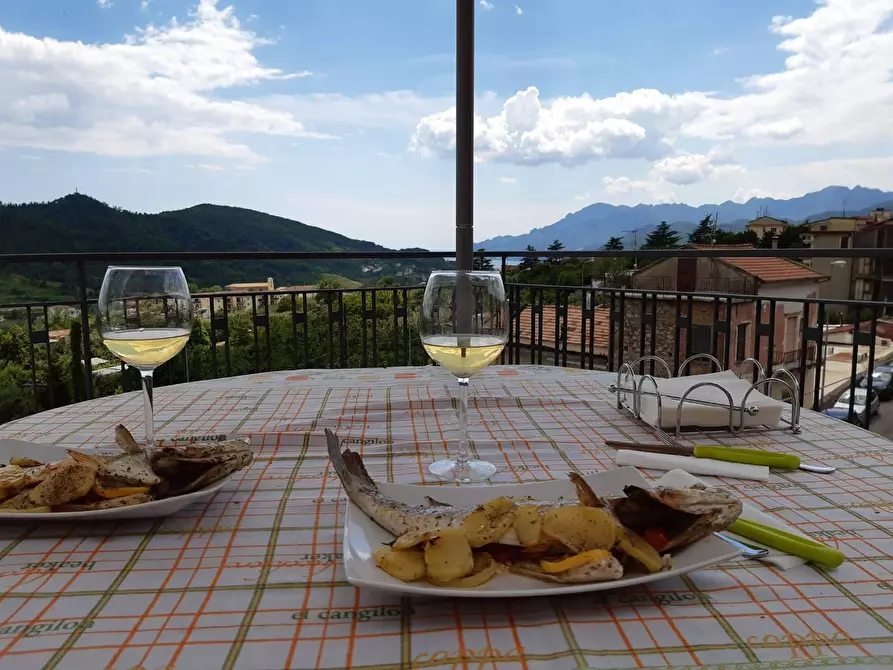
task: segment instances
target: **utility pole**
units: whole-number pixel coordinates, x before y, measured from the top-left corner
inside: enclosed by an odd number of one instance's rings
[[[635,229],[625,230],[621,232],[628,233],[632,233],[634,238],[633,242],[633,246],[635,250],[639,249],[637,240],[638,228]],[[634,267],[633,268],[635,271],[637,268],[637,257],[633,257],[633,263]]]

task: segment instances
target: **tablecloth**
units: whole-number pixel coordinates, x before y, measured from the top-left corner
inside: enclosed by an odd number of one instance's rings
[[[893,450],[888,440],[824,416],[804,411],[802,434],[771,431],[732,442],[781,449],[840,469],[831,476],[775,471],[769,483],[728,480],[719,482],[747,500],[843,551],[850,559],[833,573],[806,566],[787,571],[744,559],[647,586],[580,596],[496,601],[408,598],[352,587],[343,576],[341,541],[346,500],[325,453],[323,429],[330,428],[361,452],[374,479],[411,483],[428,481],[427,464],[449,452],[456,440],[456,383],[439,367],[330,370],[270,373],[156,389],[156,432],[166,442],[248,436],[258,459],[209,501],[165,519],[111,524],[17,524],[0,526],[0,668],[125,669],[439,668],[562,670],[573,668],[692,668],[893,667]],[[601,445],[605,439],[644,439],[648,431],[616,409],[604,375],[566,368],[495,365],[473,378],[470,389],[470,428],[475,453],[498,464],[497,483],[563,478],[573,466],[583,472],[613,468],[612,452]],[[75,447],[109,446],[118,421],[141,435],[141,398],[128,393],[62,408],[0,426],[0,436]]]

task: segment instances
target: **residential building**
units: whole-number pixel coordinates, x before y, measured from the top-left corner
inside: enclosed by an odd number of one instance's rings
[[[758,238],[762,240],[767,233],[776,236],[780,235],[789,225],[786,220],[779,219],[769,216],[762,216],[747,222],[746,229],[751,230],[756,234]]]
[[[779,258],[704,257],[700,258],[665,258],[632,273],[630,288],[654,292],[643,299],[626,294],[622,309],[624,317],[624,349],[613,363],[631,362],[642,354],[654,354],[666,360],[675,374],[682,360],[696,353],[711,353],[715,337],[718,357],[724,368],[738,371],[745,358],[756,357],[764,367],[769,367],[769,341],[773,343],[772,367],[799,368],[802,329],[806,323],[815,325],[817,316],[815,308],[806,315],[803,304],[792,300],[815,299],[827,277],[797,262]],[[726,293],[718,301],[710,296],[696,296],[690,301],[660,291]],[[694,249],[739,248],[754,248],[750,245],[686,245]],[[691,308],[691,334],[677,318],[677,307],[681,317],[686,318]],[[815,352],[813,346],[806,353],[808,366],[815,362]],[[731,340],[725,343],[725,328],[718,325],[728,320]],[[707,371],[709,364],[691,368],[693,372]],[[759,347],[755,349],[755,337],[758,327],[761,332]],[[674,356],[678,342],[679,360]]]
[[[585,342],[583,342],[584,314],[582,307],[568,304],[566,323],[560,323],[556,330],[556,309],[554,305],[543,305],[541,318],[530,306],[523,309],[519,317],[520,343],[523,349],[547,352],[554,358],[558,339],[558,356],[562,354],[565,346],[570,358],[579,363],[581,351],[592,352],[596,367],[603,368],[608,357],[610,326],[610,312],[607,306],[595,306],[592,319],[586,318]],[[566,331],[566,345],[563,344],[562,331]],[[527,360],[526,356],[522,352],[522,360]]]
[[[809,223],[809,233],[804,236],[804,241],[813,249],[846,249],[861,246],[854,243],[856,234],[866,226],[873,225],[893,219],[892,212],[878,208],[868,216],[830,217]],[[839,300],[863,299],[861,293],[856,290],[856,268],[852,259],[829,257],[827,258],[813,258],[809,265],[818,272],[829,277],[829,281],[824,283],[820,289],[820,297],[824,299]]]
[[[273,278],[268,278],[266,282],[246,283],[238,283],[227,285],[225,291],[232,294],[227,296],[228,307],[232,311],[236,311],[250,309],[252,305],[252,296],[246,294],[266,292],[271,292],[275,290],[274,282]]]
[[[864,301],[874,300],[889,302],[893,302],[893,251],[890,259],[878,259],[856,258],[855,268],[854,299]],[[856,232],[854,240],[854,248],[865,249],[873,248],[893,250],[893,217],[885,220],[869,224]]]

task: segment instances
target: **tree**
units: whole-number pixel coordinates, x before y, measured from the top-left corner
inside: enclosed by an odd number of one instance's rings
[[[712,215],[709,214],[701,220],[695,230],[690,233],[688,237],[688,242],[694,244],[711,244],[715,242],[717,229]]]
[[[565,246],[560,240],[556,239],[547,247],[547,251],[555,251],[555,252],[563,250]],[[559,258],[550,258],[548,262],[552,264],[559,264],[563,261]]]
[[[603,245],[603,249],[609,251],[620,251],[624,249],[622,238],[613,236],[609,238],[608,242]]]
[[[647,235],[645,242],[641,248],[644,249],[675,249],[679,247],[680,235],[665,222],[667,221],[662,221],[658,226]]]
[[[521,271],[532,270],[539,264],[539,259],[534,253],[527,253],[522,259],[519,264],[519,268]],[[528,252],[534,252],[537,250],[531,245],[527,245],[526,250]]]
[[[473,270],[480,271],[490,271],[494,270],[493,264],[490,258],[486,257],[475,256],[473,259]],[[477,251],[486,251],[482,248]]]

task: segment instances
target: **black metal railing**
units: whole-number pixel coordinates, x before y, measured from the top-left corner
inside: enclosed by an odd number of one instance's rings
[[[550,364],[611,371],[643,355],[662,356],[674,370],[693,353],[711,353],[724,367],[744,371],[743,360],[759,360],[768,375],[783,365],[798,378],[801,405],[822,409],[893,354],[886,351],[883,361],[877,356],[876,343],[888,305],[883,302],[854,302],[728,292],[655,290],[520,283],[521,275],[505,273],[509,261],[527,252],[486,252],[487,258],[500,258],[510,307],[509,337],[500,361],[505,364]],[[418,338],[418,309],[424,289],[423,285],[237,292],[196,293],[193,300],[205,311],[183,353],[157,370],[157,385],[282,369],[411,365],[429,363]],[[97,336],[94,317],[96,287],[87,285],[89,265],[124,262],[193,261],[246,258],[263,259],[265,254],[226,253],[29,255],[0,257],[0,268],[13,263],[74,263],[78,271],[77,297],[70,300],[0,304],[0,314],[17,313],[22,337],[0,338],[0,367],[18,357],[17,376],[9,377],[23,394],[11,408],[0,377],[0,420],[95,396],[138,388],[138,377],[108,356]],[[887,250],[745,250],[663,250],[659,256],[826,256],[859,258],[886,255]],[[850,370],[841,377],[841,361],[833,361],[833,372],[825,355],[831,303],[836,313],[847,309],[852,326]],[[331,254],[275,252],[269,258],[442,258],[447,262],[450,254],[434,252],[351,252]],[[648,252],[536,252],[548,258],[648,257]],[[56,332],[57,311],[80,324],[79,347]],[[792,313],[799,314],[797,332],[780,334],[779,328]],[[83,365],[83,388],[73,388],[74,370]],[[651,362],[640,364],[638,372],[657,372]],[[869,412],[865,412],[860,424],[870,426]],[[850,399],[850,413],[860,409]]]

